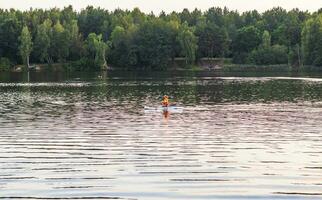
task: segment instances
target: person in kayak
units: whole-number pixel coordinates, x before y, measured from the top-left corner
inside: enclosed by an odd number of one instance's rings
[[[163,107],[168,107],[170,105],[169,102],[169,98],[166,94],[165,96],[164,94],[163,99],[161,103]]]

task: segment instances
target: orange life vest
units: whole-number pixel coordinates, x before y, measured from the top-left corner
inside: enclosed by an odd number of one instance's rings
[[[166,106],[164,107],[169,106],[169,100],[170,99],[167,98],[163,99],[162,104],[162,106]]]

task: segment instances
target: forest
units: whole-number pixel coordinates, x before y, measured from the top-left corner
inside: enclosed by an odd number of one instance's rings
[[[0,9],[0,70],[9,70],[13,65],[21,64],[28,66],[32,63],[43,64],[68,63],[71,69],[81,71],[106,69],[110,66],[123,69],[141,69],[164,70],[168,69],[176,58],[182,58],[188,68],[192,66],[201,58],[230,58],[233,63],[238,64],[273,65],[284,64],[291,66],[322,66],[322,9],[313,13],[296,9],[288,11],[280,7],[273,8],[262,13],[255,10],[241,13],[225,8],[214,7],[203,12],[197,9],[190,11],[185,8],[182,12],[162,13],[157,15],[153,13],[145,14],[137,8],[130,10],[123,10],[119,9],[112,11],[90,6],[77,12],[71,5],[63,9],[53,8],[48,10],[38,9],[31,9],[27,11]]]

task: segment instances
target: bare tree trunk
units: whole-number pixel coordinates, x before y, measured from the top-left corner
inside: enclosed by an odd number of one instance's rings
[[[29,61],[29,56],[27,56],[26,60],[27,70],[29,71],[30,66]]]
[[[101,67],[103,70],[107,70],[108,69],[107,62],[105,58],[105,50],[102,52],[103,64]]]
[[[102,66],[100,67],[104,70],[107,70],[108,68],[106,60],[104,58],[104,62]]]

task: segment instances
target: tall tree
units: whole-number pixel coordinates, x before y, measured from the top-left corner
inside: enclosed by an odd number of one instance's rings
[[[199,48],[198,49],[198,57],[223,57],[225,54],[228,48],[228,35],[225,29],[220,27],[215,24],[211,23],[207,23],[202,25],[197,26],[196,34],[199,38],[198,43]]]
[[[180,44],[182,54],[185,56],[186,64],[192,64],[195,60],[196,59],[197,41],[198,41],[196,36],[194,35],[193,31],[189,28],[187,23],[184,23],[181,28],[180,27],[179,33],[177,38]]]
[[[304,59],[304,63],[308,65],[311,65],[322,66],[322,14],[317,15],[317,16],[306,21],[302,33],[302,48]]]
[[[49,50],[51,43],[50,39],[51,37],[51,26],[52,22],[48,19],[46,20],[45,20],[43,24],[39,25],[38,24],[37,31],[34,43],[34,51],[35,57],[38,57],[39,61],[42,62],[46,61],[47,63],[51,63],[51,59],[49,55]]]
[[[102,69],[107,69],[106,55],[107,45],[102,39],[102,35],[97,35],[94,33],[90,33],[87,38],[85,43],[87,52],[90,58],[94,60],[96,65],[98,66]]]
[[[159,19],[154,19],[147,22],[140,26],[134,37],[133,41],[136,47],[135,48],[136,54],[138,58],[138,63],[135,67],[149,68],[154,69],[166,69],[173,55],[173,43],[176,43],[176,33],[173,31],[177,31],[169,24]]]
[[[116,26],[112,32],[111,35],[110,40],[111,38],[111,44],[110,61],[114,64],[118,66],[124,67],[128,67],[129,66],[127,57],[129,49],[130,49],[129,44],[129,40],[131,40],[131,39],[126,32],[124,28],[120,26]],[[135,64],[137,63],[133,63],[131,64]]]
[[[223,9],[218,7],[215,8],[213,7],[209,9],[205,12],[205,16],[207,19],[207,21],[220,27],[222,27],[224,24],[224,22]]]
[[[21,19],[18,18],[16,12],[8,11],[3,11],[5,12],[1,13],[0,20],[0,44],[1,56],[9,58],[13,63],[16,63],[19,58],[17,53],[19,50],[19,41],[18,39],[21,33],[22,28],[21,23]]]
[[[268,31],[264,31],[262,38],[262,47],[266,49],[271,47],[271,37]]]
[[[70,60],[76,60],[80,59],[81,55],[84,53],[82,37],[80,33],[79,32],[79,28],[77,24],[77,20],[73,20],[67,25],[66,29],[67,33],[64,34],[68,34],[70,38],[69,49],[69,56]]]
[[[59,21],[53,27],[51,42],[52,42],[51,49],[51,51],[52,55],[56,61],[61,62],[66,61],[64,60],[68,57],[69,53],[70,36],[67,30],[63,27]]]
[[[249,26],[241,28],[237,31],[237,35],[235,40],[232,45],[233,47],[233,62],[238,63],[245,63],[247,57],[250,52],[256,48],[257,48],[261,41],[261,37],[259,29],[258,29],[254,26]]]
[[[31,36],[29,30],[27,26],[24,26],[23,28],[19,39],[20,43],[19,48],[19,52],[21,56],[23,62],[28,68],[29,70],[29,59],[32,49],[32,45],[33,45]]]

